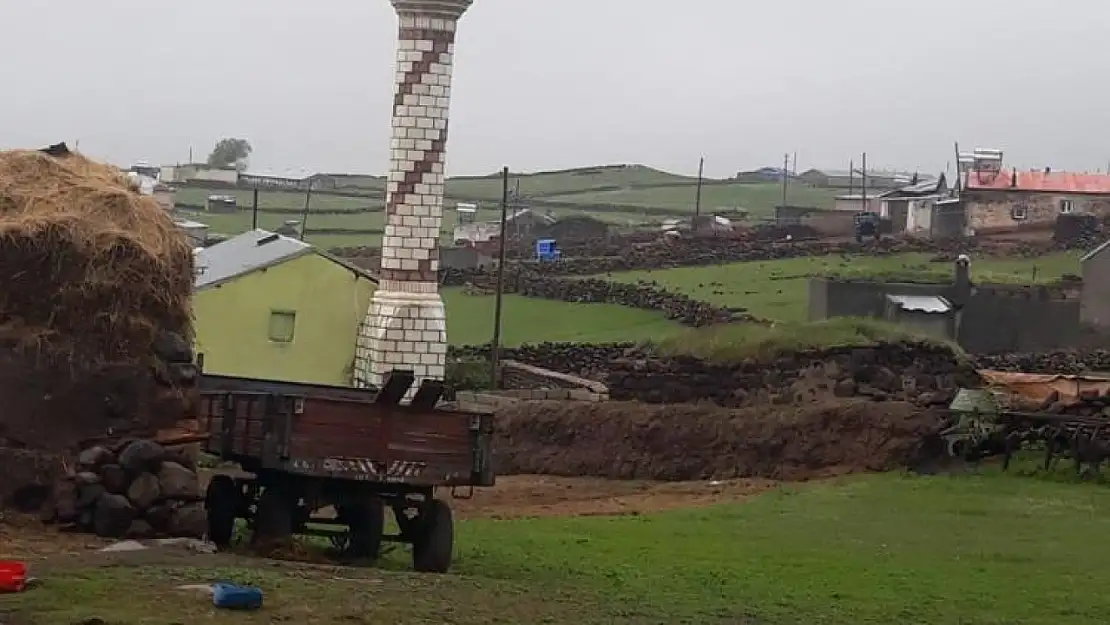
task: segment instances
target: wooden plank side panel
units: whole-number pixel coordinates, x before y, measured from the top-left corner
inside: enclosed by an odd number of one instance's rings
[[[441,411],[416,411],[384,405],[314,399],[306,399],[304,413],[295,417],[290,452],[291,457],[308,458],[360,458],[386,462],[405,461],[457,468],[469,468],[471,460],[470,414]]]
[[[231,440],[230,453],[260,458],[262,454],[266,414],[266,398],[255,395],[233,396],[235,411]],[[203,431],[211,435],[206,446],[208,451],[219,454],[223,453],[224,419],[228,413],[224,395],[205,395],[200,402],[198,421]]]
[[[373,404],[316,398],[309,398],[305,401],[303,414],[295,415],[290,444],[290,457],[313,458],[344,457],[353,458],[380,458],[386,452],[384,443],[389,439],[381,412],[373,409]]]

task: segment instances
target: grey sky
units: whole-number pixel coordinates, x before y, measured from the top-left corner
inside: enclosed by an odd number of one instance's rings
[[[930,0],[794,0],[769,3],[740,0],[477,0],[459,26],[447,166],[452,174],[491,173],[505,163],[517,171],[604,163],[635,162],[690,173],[703,153],[712,176],[780,161],[784,151],[798,151],[800,166],[842,167],[862,150],[876,166],[939,169],[952,159],[952,145],[1004,148],[1009,164],[1092,171],[1107,168],[1110,148],[1103,139],[1110,122],[1105,73],[1110,4],[1085,0]],[[201,159],[221,136],[245,136],[256,146],[252,169],[381,172],[386,168],[396,20],[388,0],[51,0],[0,3],[0,147],[35,147],[60,140],[80,140],[82,152],[122,164],[141,159],[161,163],[187,160],[190,145]]]

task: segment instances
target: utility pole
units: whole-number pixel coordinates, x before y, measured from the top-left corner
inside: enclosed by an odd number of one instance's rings
[[[849,169],[849,185],[848,196],[852,195],[854,192],[854,160],[850,160]]]
[[[695,222],[700,215],[701,198],[704,168],[704,157],[701,157],[699,161],[699,166],[696,186],[695,207]]]
[[[509,199],[509,169],[506,165],[503,169],[503,177],[499,243],[493,333],[491,344],[491,356],[490,360],[491,372],[491,383],[495,389],[500,388],[499,363],[500,357],[501,329],[504,283],[504,273],[506,250],[506,228]]]
[[[301,242],[305,240],[307,229],[307,221],[309,213],[312,190],[312,183],[310,182],[306,191],[305,200],[302,215],[300,238]]]
[[[782,172],[782,200],[781,205],[785,208],[787,205],[787,197],[789,176],[790,154],[788,153],[784,155],[784,164]]]
[[[253,190],[252,197],[252,230],[256,230],[258,227],[259,194],[258,185],[256,185]]]
[[[867,211],[868,207],[867,196],[867,157],[866,153],[862,153],[861,190],[861,203],[863,211]]]

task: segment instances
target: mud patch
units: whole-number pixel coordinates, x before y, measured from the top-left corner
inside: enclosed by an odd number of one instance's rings
[[[460,518],[485,518],[506,519],[555,516],[601,516],[634,515],[738,501],[776,487],[779,482],[759,479],[689,482],[661,482],[549,476],[520,475],[499,477],[495,487],[477,490],[473,498],[448,500]]]

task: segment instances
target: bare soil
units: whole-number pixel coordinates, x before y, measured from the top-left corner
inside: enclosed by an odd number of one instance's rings
[[[766,405],[740,409],[727,409],[708,404],[654,405],[631,402],[520,402],[497,413],[497,474],[539,474],[604,477],[611,479],[675,481],[750,478],[801,480],[848,472],[879,471],[911,467],[934,459],[943,452],[936,437],[944,421],[943,415],[905,402],[848,399],[819,401],[803,405]]]

